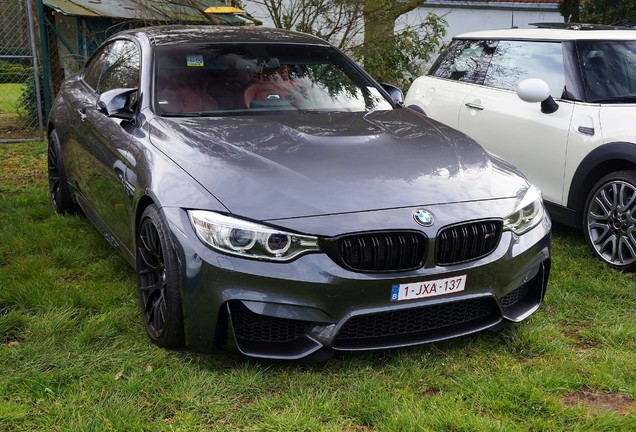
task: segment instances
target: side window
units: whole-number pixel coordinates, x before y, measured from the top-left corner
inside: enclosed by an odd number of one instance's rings
[[[100,94],[106,91],[118,88],[137,88],[139,84],[140,56],[138,48],[133,42],[120,40],[112,43],[109,51],[105,69],[104,70],[97,89]]]
[[[89,62],[86,66],[83,78],[84,80],[92,89],[97,90],[99,81],[107,59],[109,50],[111,45],[108,45],[101,50],[92,57]]]
[[[565,78],[563,56],[561,43],[557,42],[502,41],[501,41],[500,41],[493,55],[483,84],[495,88],[515,91],[519,82],[529,78],[540,78],[548,83],[551,95],[556,98],[562,98],[565,86]]]
[[[120,40],[112,43],[106,46],[92,58],[86,67],[84,74],[84,81],[99,94],[117,88],[135,88],[139,86],[140,57],[139,50],[133,42]]]
[[[479,85],[483,81],[489,60],[497,43],[492,41],[476,40],[454,40],[447,49],[430,70],[429,74],[437,77],[466,82],[478,83]]]

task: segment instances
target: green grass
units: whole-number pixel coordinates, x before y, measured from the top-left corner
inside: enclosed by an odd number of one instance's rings
[[[498,333],[487,332],[452,341],[399,350],[340,354],[323,364],[307,365],[253,362],[183,351],[167,351],[155,347],[147,341],[138,311],[133,272],[85,218],[55,216],[48,201],[45,176],[46,146],[33,144],[0,145],[0,235],[0,430],[13,431],[200,430],[333,431],[636,431],[636,286],[633,275],[611,271],[592,258],[578,233],[558,226],[554,232],[553,272],[543,307],[525,322]]]
[[[12,84],[7,83],[3,84],[0,84],[0,112],[11,113],[18,113],[18,102],[19,98],[22,94],[25,88],[25,84]]]

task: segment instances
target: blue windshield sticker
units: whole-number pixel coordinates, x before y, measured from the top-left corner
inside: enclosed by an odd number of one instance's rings
[[[203,67],[204,65],[203,55],[187,55],[186,59],[188,68],[189,67]]]

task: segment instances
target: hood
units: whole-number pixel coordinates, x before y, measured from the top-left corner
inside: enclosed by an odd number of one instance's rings
[[[259,220],[290,218],[513,197],[527,187],[527,182],[507,165],[490,157],[481,147],[465,135],[407,109],[363,113],[294,114],[240,117],[153,118],[149,128],[151,142],[204,187],[234,214]]]

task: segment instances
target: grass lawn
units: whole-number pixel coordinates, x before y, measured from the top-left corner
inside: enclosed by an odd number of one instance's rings
[[[0,140],[20,140],[34,138],[40,135],[36,124],[32,124],[33,121],[23,115],[25,113],[21,109],[19,100],[26,88],[26,84],[17,84],[5,83],[0,85]]]
[[[55,216],[48,200],[45,174],[46,146],[39,143],[0,145],[0,431],[207,430],[344,431],[636,431],[636,286],[633,275],[609,270],[591,256],[578,232],[555,227],[552,274],[544,306],[527,321],[498,333],[487,332],[452,341],[399,350],[339,354],[323,364],[306,365],[255,362],[185,351],[166,351],[149,344],[138,311],[134,273],[85,218]]]
[[[25,84],[8,84],[0,84],[0,112],[9,113],[17,113],[18,109],[18,100],[25,88]]]

